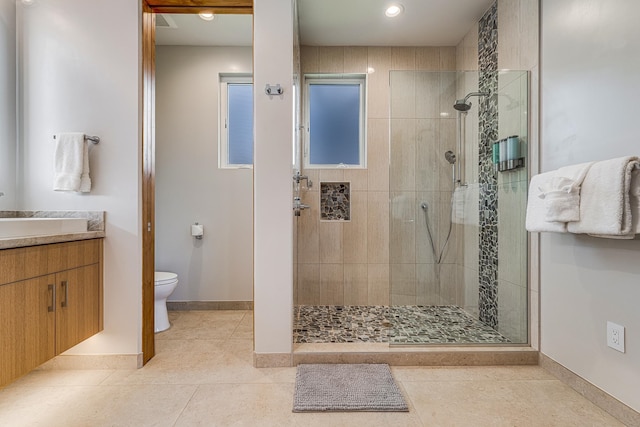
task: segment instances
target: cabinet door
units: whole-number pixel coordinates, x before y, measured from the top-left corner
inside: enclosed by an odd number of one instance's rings
[[[56,354],[59,354],[100,331],[100,273],[99,264],[93,264],[56,274],[57,288],[56,333]]]
[[[55,282],[55,275],[49,275],[0,286],[0,350],[0,387],[8,383],[55,356],[55,304],[54,300]]]

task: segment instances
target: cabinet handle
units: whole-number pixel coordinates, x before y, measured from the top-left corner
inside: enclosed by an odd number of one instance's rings
[[[51,304],[47,306],[48,312],[54,312],[55,310],[55,287],[53,284],[49,284],[48,286],[48,290],[51,294]]]
[[[61,303],[61,307],[65,308],[66,307],[68,306],[68,281],[62,281],[61,284],[64,290],[64,298],[62,302]]]

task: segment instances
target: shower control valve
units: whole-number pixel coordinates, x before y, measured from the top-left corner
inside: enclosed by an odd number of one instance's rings
[[[311,208],[309,207],[311,206],[301,203],[301,198],[296,196],[295,198],[294,196],[293,206],[294,216],[300,216],[300,212],[303,210]]]

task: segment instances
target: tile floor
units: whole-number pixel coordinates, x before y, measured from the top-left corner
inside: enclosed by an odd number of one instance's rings
[[[24,426],[70,427],[103,426],[371,426],[623,426],[619,422],[538,367],[463,367],[443,368],[393,367],[392,371],[407,400],[410,413],[291,413],[296,368],[256,369],[252,367],[252,313],[247,311],[170,312],[173,328],[157,335],[157,355],[144,368],[137,370],[36,370],[0,391],[0,425],[13,427]]]
[[[318,306],[300,305],[294,307],[294,343],[388,343],[400,345],[447,344],[481,344],[510,343],[509,339],[490,327],[484,324],[461,308],[456,306],[331,306]]]

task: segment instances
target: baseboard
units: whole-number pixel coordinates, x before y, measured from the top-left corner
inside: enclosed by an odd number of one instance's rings
[[[171,311],[209,310],[253,310],[253,301],[167,301],[167,309]]]
[[[640,413],[631,408],[565,367],[544,354],[540,353],[540,366],[590,401],[626,425],[631,426],[640,426]]]
[[[292,353],[254,353],[254,368],[267,368],[288,367],[292,366]]]
[[[59,355],[39,366],[37,369],[44,370],[118,370],[137,369],[143,366],[142,360],[143,360],[141,352],[140,354],[134,354],[94,355]]]

